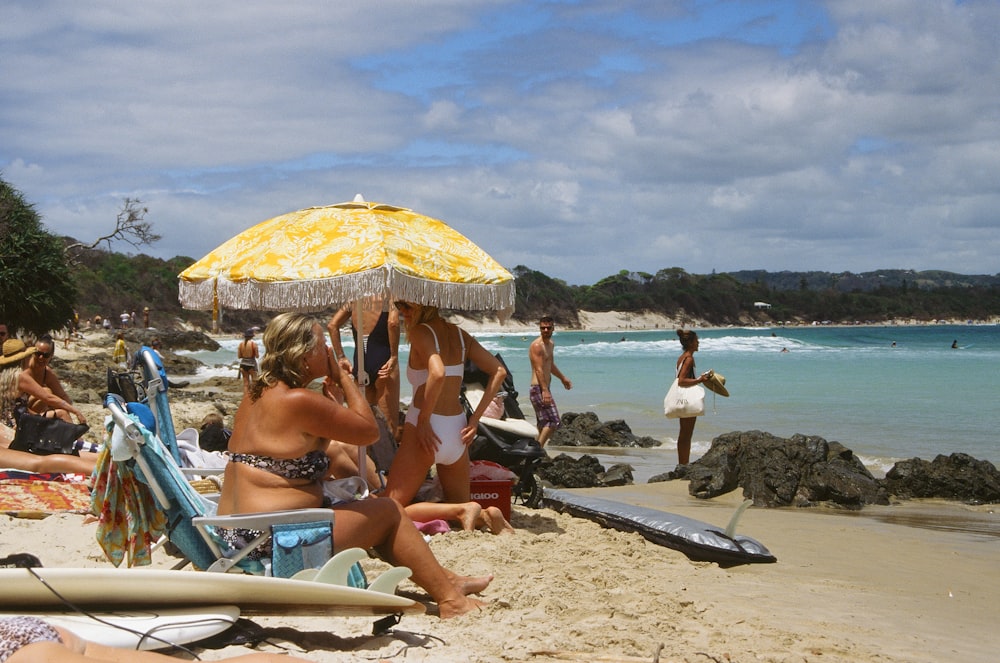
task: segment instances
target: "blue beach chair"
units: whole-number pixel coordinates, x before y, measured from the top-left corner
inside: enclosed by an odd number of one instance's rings
[[[93,498],[95,512],[102,514],[98,535],[107,554],[119,564],[123,555],[107,551],[109,542],[127,540],[141,546],[163,535],[185,557],[181,566],[191,563],[197,568],[213,572],[241,571],[257,575],[313,580],[392,593],[396,585],[411,574],[408,568],[396,567],[382,574],[369,586],[357,562],[368,555],[364,550],[350,549],[333,556],[333,510],[322,508],[233,516],[217,516],[216,503],[193,488],[161,440],[150,430],[155,424],[150,409],[143,404],[125,403],[118,395],[108,394],[104,404],[111,414],[110,461],[102,462],[98,469],[99,477]],[[262,534],[241,549],[231,549],[216,531],[221,527],[259,530]],[[116,500],[113,483],[129,496],[123,508],[137,513],[108,514],[106,505]],[[261,560],[252,560],[247,557],[268,539],[272,540],[270,555]],[[120,530],[126,523],[139,529],[124,536]],[[130,560],[143,558],[141,550],[129,553]]]

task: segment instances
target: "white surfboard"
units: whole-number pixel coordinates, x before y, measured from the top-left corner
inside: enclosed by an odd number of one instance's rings
[[[158,609],[169,607],[218,605],[220,601],[238,606],[243,615],[331,615],[356,616],[425,612],[423,604],[398,595],[316,582],[239,574],[146,569],[88,568],[35,568],[31,569],[0,569],[0,612],[20,611],[63,610],[64,603],[52,590],[79,607],[107,611],[117,609]]]
[[[89,641],[118,648],[148,650],[162,649],[194,642],[219,634],[234,624],[241,614],[237,606],[198,606],[149,610],[126,610],[92,613],[88,615],[66,612],[55,612],[15,613],[38,617],[53,625],[61,627]],[[14,616],[14,612],[0,615],[0,617]]]

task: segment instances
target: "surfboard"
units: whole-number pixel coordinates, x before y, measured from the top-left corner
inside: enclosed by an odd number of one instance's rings
[[[565,491],[545,489],[543,499],[545,506],[596,522],[602,526],[623,531],[638,533],[651,542],[680,551],[693,560],[715,562],[722,566],[730,566],[755,562],[772,563],[777,559],[764,545],[752,538],[735,534],[735,521],[726,531],[707,523],[675,514],[586,495],[573,494]]]
[[[174,645],[191,643],[219,634],[233,625],[240,616],[240,608],[230,605],[221,605],[147,610],[124,610],[86,614],[66,612],[40,612],[15,614],[38,617],[53,625],[63,628],[89,641],[118,648],[148,650],[169,648]],[[15,613],[0,613],[0,617],[13,616]]]
[[[65,609],[63,599],[81,608],[102,610],[149,609],[218,605],[220,601],[238,606],[243,615],[311,615],[358,616],[425,612],[423,604],[399,595],[309,581],[226,573],[147,569],[90,568],[0,569],[0,611]]]

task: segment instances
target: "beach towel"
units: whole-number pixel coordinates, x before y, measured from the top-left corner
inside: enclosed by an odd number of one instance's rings
[[[0,513],[21,518],[41,519],[58,512],[65,512],[86,514],[90,512],[90,491],[86,483],[66,481],[75,475],[43,473],[35,473],[13,470],[1,470],[0,475]]]
[[[127,566],[148,565],[152,563],[152,547],[167,530],[167,516],[159,509],[150,491],[141,484],[127,461],[117,467],[110,450],[107,446],[98,456],[92,500],[94,513],[98,515],[97,539],[106,556],[115,566],[119,566],[127,558]]]

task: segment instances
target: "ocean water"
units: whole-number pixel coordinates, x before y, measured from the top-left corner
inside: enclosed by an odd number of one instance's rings
[[[1000,392],[1000,326],[931,325],[927,326],[893,326],[698,329],[701,350],[695,355],[698,372],[714,369],[726,377],[730,398],[706,395],[706,415],[697,419],[691,457],[705,453],[715,436],[732,431],[760,430],[784,437],[799,433],[842,443],[856,453],[876,476],[882,476],[897,460],[962,452],[1000,465],[1000,410],[995,403]],[[565,330],[555,333],[556,364],[574,383],[569,392],[555,382],[552,389],[561,413],[594,411],[602,421],[625,419],[635,434],[655,437],[662,445],[648,450],[600,451],[602,462],[621,460],[635,466],[637,483],[675,467],[677,422],[663,418],[662,399],[673,377],[680,346],[673,330],[586,332]],[[530,369],[526,349],[535,336],[518,333],[481,333],[476,336],[489,351],[501,353],[513,374],[523,411],[533,423],[533,413],[527,397]],[[224,375],[236,378],[236,347],[240,339],[224,340],[220,351],[189,353],[207,364],[200,376]],[[409,399],[409,386],[403,381],[402,398]],[[400,352],[403,363],[408,355],[405,342]]]

